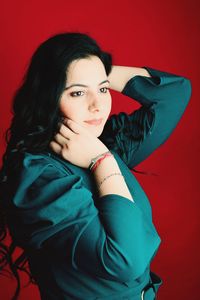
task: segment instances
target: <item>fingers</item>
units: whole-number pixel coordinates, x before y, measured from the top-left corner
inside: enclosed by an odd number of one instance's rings
[[[82,126],[76,122],[70,119],[66,118],[63,122],[63,124],[68,126],[71,131],[78,134],[81,133],[82,129],[84,129],[83,126]]]
[[[62,134],[58,133],[54,136],[54,141],[56,142],[62,147],[65,145],[67,145],[67,141],[69,141],[69,139],[64,137]]]
[[[60,155],[62,150],[62,148],[59,144],[54,141],[51,141],[50,144],[50,148],[56,153]]]
[[[63,122],[63,123],[60,127],[59,132],[54,136],[54,140],[50,142],[50,146],[52,150],[61,155],[63,150],[63,148],[68,148],[68,143],[72,137],[75,137],[74,134],[78,134],[81,133],[81,129],[85,129],[83,127],[74,121],[70,119],[66,118]]]
[[[71,135],[74,135],[74,132],[72,131],[66,126],[62,124],[60,128],[59,133],[64,137],[68,139],[69,139],[73,136]]]

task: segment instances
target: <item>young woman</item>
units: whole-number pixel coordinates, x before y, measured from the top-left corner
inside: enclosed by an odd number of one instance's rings
[[[22,84],[14,97],[12,122],[7,137],[7,146],[1,171],[1,191],[0,195],[1,215],[1,270],[9,264],[18,281],[18,288],[13,299],[17,298],[20,286],[19,278],[17,270],[23,267],[26,260],[32,277],[38,286],[42,300],[55,300],[76,299],[85,300],[102,299],[117,300],[123,299],[136,300],[144,299],[153,300],[162,281],[149,267],[158,249],[161,241],[152,221],[151,207],[147,197],[132,172],[133,168],[146,158],[168,138],[176,126],[184,112],[191,94],[191,84],[187,78],[147,67],[112,66],[111,55],[101,50],[95,41],[86,34],[71,32],[54,36],[40,45],[34,54]],[[110,116],[112,101],[109,89],[115,90],[138,101],[142,106],[130,114],[122,112]],[[14,262],[10,259],[16,246],[24,250],[23,254]],[[10,247],[5,246],[4,239],[8,228],[12,241]]]

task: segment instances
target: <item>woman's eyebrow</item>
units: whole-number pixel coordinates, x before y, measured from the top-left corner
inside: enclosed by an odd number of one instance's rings
[[[65,88],[64,90],[67,90],[72,87],[76,86],[85,87],[89,87],[87,85],[76,83],[78,84],[73,84]],[[109,80],[106,80],[102,81],[99,85],[99,86],[102,85],[102,84],[107,82],[110,83],[110,81]]]

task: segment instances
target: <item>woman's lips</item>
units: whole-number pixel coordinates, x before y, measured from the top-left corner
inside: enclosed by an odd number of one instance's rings
[[[102,119],[92,120],[85,121],[85,122],[91,125],[96,125],[97,126],[101,124],[103,119],[101,118]]]

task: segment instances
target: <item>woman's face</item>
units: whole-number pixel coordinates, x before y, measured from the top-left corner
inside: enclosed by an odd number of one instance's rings
[[[96,56],[90,56],[89,58],[85,58],[73,61],[69,66],[67,74],[67,78],[66,89],[63,93],[61,97],[60,104],[60,108],[62,115],[76,122],[82,126],[86,128],[97,137],[101,135],[104,126],[107,120],[111,110],[111,96],[109,90],[109,83],[108,78],[106,74],[105,68],[101,60]],[[99,124],[90,124],[84,121],[95,119],[101,119],[102,117],[102,122]]]

